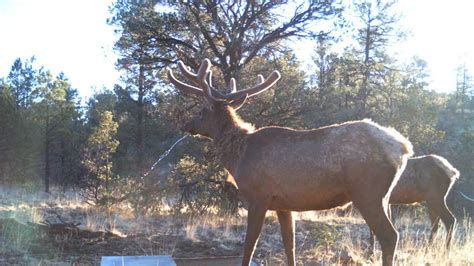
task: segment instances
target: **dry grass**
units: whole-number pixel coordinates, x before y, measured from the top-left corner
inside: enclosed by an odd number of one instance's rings
[[[245,212],[239,217],[220,217],[213,215],[197,217],[172,216],[168,215],[136,217],[128,205],[124,204],[110,209],[99,209],[86,204],[74,193],[64,193],[54,192],[49,195],[31,192],[16,188],[2,188],[0,195],[0,217],[2,221],[0,235],[0,264],[39,264],[70,263],[91,254],[70,254],[52,244],[50,254],[36,254],[34,244],[43,238],[43,234],[28,227],[28,223],[55,222],[80,223],[79,228],[94,231],[108,231],[120,236],[113,241],[123,241],[128,248],[127,255],[146,255],[171,254],[176,257],[231,256],[242,255],[246,224]],[[368,249],[369,231],[363,220],[356,212],[342,214],[337,210],[302,213],[297,215],[296,228],[297,258],[299,264],[310,265],[333,264],[381,264],[381,253],[378,247],[374,257],[368,258],[367,253]],[[474,234],[469,220],[460,221],[457,227],[452,250],[448,255],[443,249],[444,229],[440,230],[434,245],[426,246],[430,227],[423,207],[419,207],[412,211],[404,214],[396,220],[396,226],[400,233],[400,241],[397,256],[397,265],[470,265],[474,263]],[[278,222],[274,213],[269,213],[255,253],[255,259],[265,265],[282,265],[286,260],[280,234]],[[120,254],[123,250],[107,250],[98,244],[97,251],[89,261],[96,261],[101,255]],[[16,256],[15,260],[9,260],[9,256]],[[69,239],[59,239],[63,244]],[[12,223],[13,219],[21,223]]]

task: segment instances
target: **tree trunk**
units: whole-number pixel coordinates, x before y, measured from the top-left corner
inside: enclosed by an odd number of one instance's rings
[[[144,82],[145,78],[144,73],[145,69],[142,63],[139,70],[138,93],[137,109],[138,107],[137,116],[136,140],[137,159],[137,163],[136,165],[138,170],[140,171],[142,170],[144,154],[143,136],[144,118],[144,99],[145,91]]]
[[[358,119],[366,118],[367,113],[367,108],[368,88],[368,84],[370,77],[370,69],[369,64],[370,60],[371,38],[371,26],[372,25],[368,24],[366,30],[365,42],[364,53],[364,68],[363,79],[359,93],[360,106],[358,112]],[[370,16],[370,9],[369,11],[369,18]]]
[[[50,173],[50,146],[49,129],[50,131],[49,124],[49,107],[46,107],[46,115],[45,136],[45,167],[44,180],[45,192],[47,193],[51,192],[49,190],[50,183],[49,185]]]
[[[63,191],[65,192],[68,181],[66,177],[66,170],[65,172],[66,166],[66,160],[67,152],[65,147],[66,145],[63,137],[62,136],[60,144],[61,152],[60,158],[61,170],[60,169],[61,177],[61,182]]]

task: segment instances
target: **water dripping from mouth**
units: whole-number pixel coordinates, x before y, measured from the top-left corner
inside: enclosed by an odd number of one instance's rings
[[[185,135],[179,139],[167,150],[162,154],[160,156],[157,161],[153,164],[147,172],[141,176],[141,179],[143,179],[147,176],[154,170],[158,163],[168,156],[173,149],[174,149],[176,145],[188,137],[190,135]]]

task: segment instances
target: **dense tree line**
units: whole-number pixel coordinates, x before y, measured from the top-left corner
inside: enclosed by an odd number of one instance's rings
[[[0,178],[2,182],[41,183],[46,192],[52,186],[80,188],[86,198],[96,203],[108,203],[127,199],[141,211],[157,210],[165,200],[178,211],[189,210],[203,212],[213,208],[235,211],[239,205],[235,188],[226,181],[226,173],[217,162],[212,145],[205,141],[188,140],[147,177],[141,178],[157,158],[182,134],[178,128],[202,103],[197,99],[184,97],[171,87],[165,75],[165,67],[174,65],[179,59],[195,69],[203,58],[210,58],[214,66],[214,84],[224,92],[231,78],[236,78],[239,89],[254,85],[258,74],[266,75],[276,69],[282,73],[282,78],[273,89],[255,98],[239,112],[244,118],[257,126],[282,125],[300,128],[311,128],[356,119],[369,118],[383,125],[393,127],[412,140],[417,155],[435,153],[445,157],[462,172],[461,183],[474,187],[474,168],[471,162],[474,154],[473,85],[469,70],[463,65],[459,67],[457,84],[453,84],[454,93],[444,94],[428,90],[429,67],[422,59],[414,58],[411,63],[401,64],[389,50],[404,34],[399,29],[399,15],[394,12],[395,1],[357,1],[349,7],[330,1],[135,1],[117,0],[111,7],[111,17],[108,22],[115,27],[118,39],[114,48],[120,57],[116,66],[123,74],[120,84],[96,92],[83,107],[76,91],[63,73],[54,78],[44,67],[36,68],[34,58],[14,61],[8,76],[0,79]],[[310,40],[315,44],[311,67],[297,59],[292,49],[292,43],[301,39]],[[339,43],[349,43],[344,49],[334,48]]]

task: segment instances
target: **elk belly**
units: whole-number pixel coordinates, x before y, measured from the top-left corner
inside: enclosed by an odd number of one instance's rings
[[[343,205],[350,201],[344,181],[344,172],[338,169],[324,167],[320,165],[317,167],[308,167],[308,164],[304,167],[295,161],[291,166],[272,171],[271,176],[266,176],[262,179],[266,181],[265,187],[271,187],[271,209],[280,209],[297,211],[318,210],[323,210],[332,208]],[[306,169],[304,172],[300,169]]]

